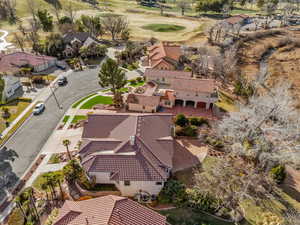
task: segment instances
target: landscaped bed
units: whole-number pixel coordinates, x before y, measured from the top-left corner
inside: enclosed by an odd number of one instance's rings
[[[94,94],[91,94],[83,98],[76,102],[72,105],[72,108],[75,108],[81,103],[85,100],[88,99],[88,98],[93,96],[97,94],[96,93],[92,93]]]
[[[87,116],[85,115],[75,115],[72,121],[70,122],[73,124],[74,124],[87,119]]]
[[[85,103],[79,108],[82,109],[92,109],[93,107],[94,106],[99,104],[108,105],[113,104],[113,98],[109,96],[103,96],[97,95],[99,96],[96,96],[92,98]]]
[[[174,32],[182,30],[186,29],[184,28],[186,27],[182,26],[171,24],[149,24],[141,27],[146,30],[150,30],[156,32]]]

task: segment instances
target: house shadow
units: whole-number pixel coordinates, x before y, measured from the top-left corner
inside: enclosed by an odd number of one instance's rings
[[[8,193],[13,193],[14,191],[15,186],[19,183],[19,178],[14,172],[11,164],[15,159],[19,157],[17,153],[15,151],[4,146],[0,150],[0,169],[1,173],[0,180],[0,203],[1,203],[0,207],[0,211],[1,211],[3,206],[7,200],[6,200],[8,197]]]

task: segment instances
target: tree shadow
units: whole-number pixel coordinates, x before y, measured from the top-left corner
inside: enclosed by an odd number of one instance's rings
[[[62,9],[62,4],[61,6],[60,0],[45,0],[46,2],[50,4],[54,7],[60,9]]]
[[[0,201],[4,199],[7,196],[7,192],[11,192],[19,180],[19,178],[13,171],[12,165],[11,164],[15,159],[19,157],[17,153],[13,150],[6,147],[2,147],[0,150]]]

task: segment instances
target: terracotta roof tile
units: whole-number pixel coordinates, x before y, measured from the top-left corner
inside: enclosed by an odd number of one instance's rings
[[[170,83],[170,88],[174,90],[175,91],[189,91],[203,93],[214,93],[215,91],[216,86],[215,85],[215,80],[211,79],[172,79]]]
[[[150,96],[135,94],[132,93],[127,96],[127,103],[140,104],[140,105],[149,106],[158,106],[160,102],[160,97],[158,96]]]
[[[179,71],[163,70],[153,69],[147,68],[145,71],[144,76],[147,77],[156,77],[163,78],[161,77],[168,78],[191,78],[192,76],[192,72]]]
[[[121,225],[167,225],[166,217],[127,198],[111,195],[106,196],[102,197],[76,202],[70,201],[66,201],[62,208],[59,210],[59,214],[57,220],[53,225]],[[80,212],[75,212],[70,209],[70,205],[75,205],[80,208]]]

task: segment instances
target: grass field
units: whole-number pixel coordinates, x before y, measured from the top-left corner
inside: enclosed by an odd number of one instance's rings
[[[86,120],[87,118],[87,116],[85,115],[75,115],[71,123],[76,123],[82,121],[82,120]]]
[[[96,94],[97,93],[92,93],[94,94],[91,94],[79,100],[72,105],[72,108],[75,108],[81,103],[85,100],[92,96]]]
[[[2,108],[8,108],[11,115],[8,121],[10,123],[16,119],[25,109],[30,103],[31,102],[27,101],[16,100],[9,104],[0,107],[0,111],[2,112]],[[0,118],[0,133],[6,128],[5,125],[5,121],[1,116]]]
[[[185,28],[184,26],[175,25],[171,24],[149,24],[142,27],[142,28],[146,30],[151,30],[155,32],[174,32],[182,30],[186,29]]]
[[[108,105],[113,103],[113,101],[112,97],[106,96],[97,96],[93,97],[93,98],[89,100],[80,107],[82,109],[89,109],[94,108],[92,107],[98,104],[101,104]]]

